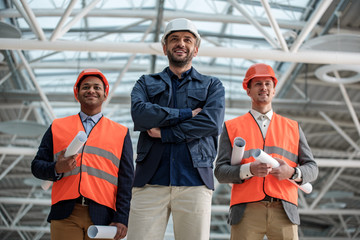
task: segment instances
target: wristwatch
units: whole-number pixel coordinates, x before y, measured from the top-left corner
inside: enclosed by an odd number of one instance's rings
[[[294,167],[294,171],[295,170],[293,175],[292,175],[290,179],[293,180],[297,179],[299,176],[299,169],[296,167]]]

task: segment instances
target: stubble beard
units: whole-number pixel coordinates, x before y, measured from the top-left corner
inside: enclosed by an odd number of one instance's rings
[[[183,58],[176,58],[169,49],[168,51],[167,49],[167,54],[170,64],[176,67],[183,67],[190,63],[192,61],[194,53],[194,51],[193,51],[189,53]]]

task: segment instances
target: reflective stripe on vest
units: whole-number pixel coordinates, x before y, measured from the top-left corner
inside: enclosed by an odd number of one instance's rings
[[[232,147],[235,137],[241,137],[246,141],[245,152],[241,164],[256,161],[252,156],[252,152],[259,148],[274,157],[280,158],[293,167],[297,166],[298,160],[299,136],[299,127],[297,122],[274,113],[267,132],[266,138],[264,140],[259,126],[251,114],[247,114],[225,122],[226,127]],[[296,186],[285,180],[280,181],[271,175],[264,177],[258,177],[254,176],[246,180],[240,184],[233,184],[230,205],[232,206],[240,203],[253,202],[262,200],[266,194],[272,197],[279,198],[297,205],[298,194]]]
[[[129,129],[104,117],[102,117],[89,134],[87,141],[82,149],[76,159],[77,163],[77,167],[73,170],[64,174],[60,180],[54,183],[52,191],[52,204],[65,200],[77,198],[81,195],[90,199],[98,203],[109,207],[116,210],[116,201],[118,174],[124,139]],[[52,127],[53,138],[54,158],[56,161],[61,151],[65,149],[79,131],[85,131],[79,115],[74,115],[68,117],[54,120]]]

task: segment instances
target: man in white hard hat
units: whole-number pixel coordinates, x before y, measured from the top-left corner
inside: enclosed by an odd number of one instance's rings
[[[159,73],[144,75],[136,82],[131,94],[131,112],[134,123],[134,131],[140,131],[137,150],[136,168],[129,222],[128,240],[155,239],[163,239],[170,214],[172,214],[175,239],[184,239],[208,240],[210,231],[211,205],[212,192],[214,188],[213,171],[213,163],[217,150],[217,137],[221,133],[224,116],[224,87],[218,78],[200,74],[192,66],[192,60],[197,54],[201,39],[196,28],[192,22],[183,18],[170,21],[166,27],[162,40],[163,50],[169,61],[169,66]]]

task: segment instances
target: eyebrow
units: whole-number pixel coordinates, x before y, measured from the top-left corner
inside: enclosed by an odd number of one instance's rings
[[[268,79],[264,80],[254,80],[254,82],[272,82],[272,80],[271,79]]]
[[[102,84],[98,83],[91,84],[89,83],[83,83],[80,87],[80,88],[83,87],[92,86],[90,85],[98,87],[100,86],[101,88]]]
[[[184,38],[194,38],[195,40],[195,37],[191,34],[193,33],[189,33],[189,35],[184,35]],[[174,33],[168,37],[171,37],[169,38],[176,37],[180,37],[180,35],[175,33]]]
[[[83,85],[102,85],[100,83],[96,83],[92,84],[88,83],[83,83]]]

